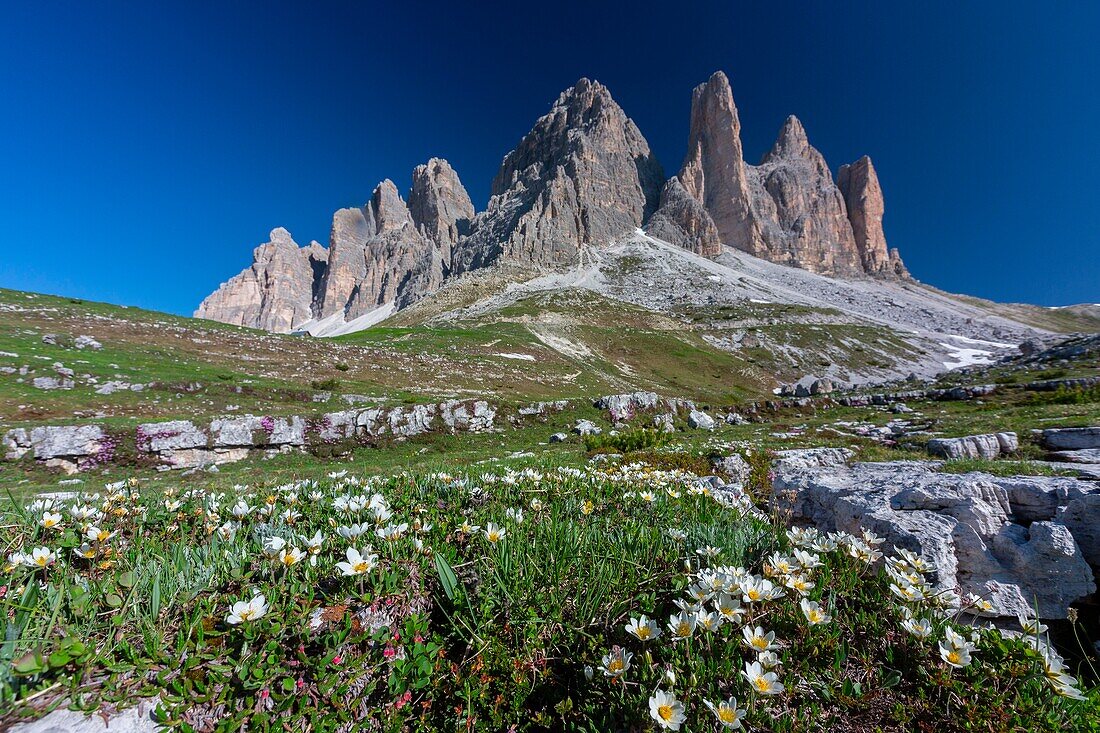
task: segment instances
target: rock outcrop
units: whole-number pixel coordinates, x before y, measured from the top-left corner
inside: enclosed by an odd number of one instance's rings
[[[444,275],[451,271],[452,250],[460,238],[468,234],[470,225],[475,215],[473,203],[455,171],[445,159],[434,158],[413,170],[413,179],[408,201],[409,212],[420,233],[439,248]]]
[[[847,218],[844,201],[832,178],[823,156],[810,145],[805,129],[799,120],[792,115],[786,121],[774,145],[758,167],[753,169],[753,206],[762,225],[765,259],[827,275],[851,276],[862,272],[852,228]]]
[[[787,119],[772,149],[757,167],[745,163],[740,135],[741,127],[728,78],[720,71],[693,91],[688,151],[678,175],[664,187],[660,207],[646,228],[652,235],[707,256],[716,256],[723,245],[772,261],[831,276],[882,275],[908,277],[897,251],[888,249],[882,227],[883,205],[882,193],[873,167],[867,157],[841,170],[843,192],[833,180],[823,156],[810,144],[803,125],[793,115]],[[702,211],[685,204],[685,194],[698,203]]]
[[[688,149],[678,177],[686,192],[700,202],[713,219],[720,241],[758,255],[765,253],[758,217],[753,212],[749,172],[744,162],[741,139],[741,127],[728,78],[720,71],[714,73],[708,82],[693,89]]]
[[[601,84],[584,78],[561,94],[548,112],[504,159],[493,182],[488,209],[475,218],[469,235],[455,250],[454,269],[463,273],[501,260],[536,267],[554,267],[575,261],[584,246],[607,243],[640,227],[657,206],[664,175],[641,132]]]
[[[864,272],[874,275],[886,275],[903,278],[910,277],[896,248],[888,248],[882,224],[885,207],[883,195],[873,163],[868,156],[864,156],[854,163],[841,166],[837,179],[837,184],[844,198],[849,219]]]
[[[286,229],[276,228],[269,234],[269,241],[254,249],[252,266],[225,283],[203,301],[194,316],[236,325],[283,333],[289,332],[313,318],[312,305],[327,259],[327,251],[315,242],[300,249]]]
[[[341,209],[334,214],[330,236],[329,259],[316,309],[319,319],[342,313],[344,319],[350,321],[386,304],[406,305],[438,288],[442,281],[442,261],[439,248],[419,231],[394,183],[387,179],[376,187],[370,201],[362,207]]]
[[[653,236],[706,257],[714,257],[721,253],[721,238],[714,222],[704,206],[688,192],[677,177],[668,180],[662,190],[658,210],[650,219],[646,227],[647,232]]]
[[[773,485],[774,509],[798,523],[809,523],[824,531],[841,530],[857,534],[865,528],[887,539],[883,552],[899,547],[918,553],[935,568],[934,579],[937,590],[977,595],[991,602],[994,616],[1038,613],[1041,618],[1065,618],[1070,604],[1095,592],[1094,570],[1100,557],[1096,528],[1100,498],[1094,483],[1071,478],[1021,476],[1004,478],[981,473],[958,475],[937,472],[934,465],[911,462],[820,466],[787,464],[779,460]]]

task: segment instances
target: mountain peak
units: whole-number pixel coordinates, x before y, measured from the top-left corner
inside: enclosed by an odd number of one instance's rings
[[[799,119],[794,115],[788,115],[771,150],[765,158],[765,162],[780,159],[788,159],[798,157],[807,157],[811,148],[805,128]]]

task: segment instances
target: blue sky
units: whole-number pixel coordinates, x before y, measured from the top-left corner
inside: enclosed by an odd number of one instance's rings
[[[644,133],[669,175],[677,171],[686,146],[691,88],[720,68],[730,76],[742,121],[746,156],[753,163],[769,148],[787,114],[797,114],[833,169],[868,153],[875,161],[886,196],[886,232],[917,278],[946,290],[1047,305],[1100,301],[1100,84],[1099,3],[725,3],[708,4],[556,2],[525,9],[516,3],[316,3],[123,3],[7,3],[0,38],[0,248],[0,286],[65,294],[189,314],[205,294],[249,263],[251,250],[276,226],[286,226],[300,243],[326,239],[333,210],[365,202],[377,181],[389,176],[406,192],[413,166],[435,155],[452,162],[480,210],[499,162],[559,93],[582,75],[602,80]]]

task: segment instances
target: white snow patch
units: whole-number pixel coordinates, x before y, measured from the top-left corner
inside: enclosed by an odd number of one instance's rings
[[[708,278],[707,279],[713,282],[719,282],[719,283],[723,281],[722,277],[718,275],[710,275],[706,277]]]
[[[298,328],[297,332],[306,332],[315,337],[326,337],[339,336],[364,330],[384,320],[394,313],[396,309],[394,302],[390,302],[375,308],[349,321],[345,321],[343,313],[339,312],[322,319],[309,321]]]
[[[529,361],[535,361],[535,357],[529,354],[500,352],[495,354],[497,356],[510,359]]]

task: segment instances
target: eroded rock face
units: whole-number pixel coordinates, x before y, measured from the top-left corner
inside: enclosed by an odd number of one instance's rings
[[[1095,527],[1097,489],[1090,482],[1054,477],[997,477],[980,473],[957,475],[936,472],[933,465],[911,462],[822,466],[777,463],[773,492],[775,508],[796,522],[810,523],[825,531],[841,530],[858,534],[864,527],[887,539],[886,552],[895,547],[913,550],[935,565],[936,588],[975,594],[992,601],[996,616],[1026,614],[1037,605],[1042,618],[1065,618],[1069,604],[1096,591],[1090,559],[1095,563],[1097,548]]]
[[[842,169],[842,189],[836,185],[822,156],[809,142],[803,125],[793,115],[786,121],[772,149],[757,167],[745,163],[740,136],[741,127],[728,78],[720,71],[693,91],[688,152],[676,178],[682,188],[666,184],[659,209],[646,229],[653,235],[710,257],[719,253],[721,244],[773,261],[833,276],[875,275],[908,276],[896,250],[888,250],[882,228],[883,196],[874,169],[867,157]],[[683,193],[696,201],[711,221],[683,202]],[[714,242],[709,225],[713,223],[718,243]]]
[[[662,190],[658,209],[650,219],[646,227],[647,232],[653,236],[706,257],[716,257],[721,251],[721,239],[716,226],[704,206],[685,189],[679,178],[672,178],[667,182]]]
[[[421,234],[430,241],[434,242],[439,249],[444,274],[451,272],[452,249],[468,231],[475,214],[473,203],[455,171],[445,159],[433,158],[414,169],[412,185],[408,200],[408,207],[413,220]]]
[[[849,276],[862,272],[859,256],[842,197],[821,154],[811,146],[801,122],[792,115],[786,121],[774,145],[758,167],[752,169],[753,207],[761,223],[765,251],[760,255],[772,261],[799,267],[821,274]]]
[[[203,301],[195,312],[195,317],[286,334],[313,318],[312,303],[328,253],[315,243],[300,249],[286,229],[276,228],[269,234],[269,241],[255,249],[251,266],[225,283]]]
[[[603,85],[585,78],[561,94],[551,109],[505,158],[493,182],[488,209],[474,219],[471,235],[458,246],[454,259],[455,271],[463,272],[502,260],[538,267],[550,267],[574,262],[584,245],[608,243],[639,227],[657,206],[663,174],[644,137]]]
[[[362,207],[342,209],[335,213],[330,236],[329,259],[316,311],[320,319],[341,313],[346,320],[351,320],[385,304],[406,305],[437,289],[442,281],[442,261],[438,247],[420,233],[394,183],[387,179],[377,186],[369,203]]]
[[[837,184],[845,201],[847,212],[864,272],[874,275],[882,275],[905,278],[909,276],[897,250],[888,248],[882,224],[885,207],[883,195],[873,163],[868,156],[864,156],[854,163],[842,166],[838,173]]]
[[[703,206],[713,220],[719,241],[760,256],[765,253],[759,222],[753,211],[749,175],[744,160],[740,135],[741,127],[728,78],[719,70],[707,82],[693,89],[688,149],[678,177],[685,191]]]

